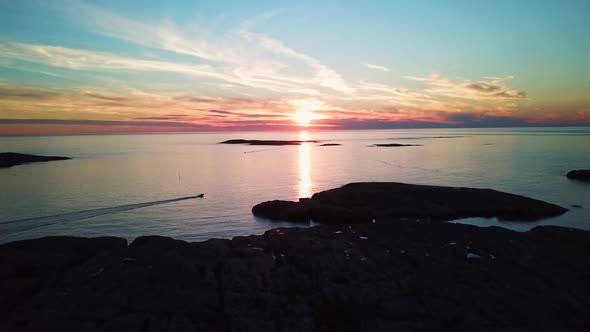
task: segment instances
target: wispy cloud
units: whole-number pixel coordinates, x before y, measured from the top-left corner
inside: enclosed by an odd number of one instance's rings
[[[390,69],[384,66],[368,63],[363,63],[364,66],[370,69],[378,70],[381,71],[386,72],[390,72]]]
[[[221,31],[212,31],[205,21],[188,28],[182,29],[169,19],[150,23],[139,22],[126,17],[83,2],[74,1],[66,8],[59,6],[59,10],[66,11],[68,17],[76,17],[79,24],[96,33],[146,47],[194,57],[197,62],[207,62],[214,69],[206,74],[219,73],[217,78],[223,79],[232,84],[239,84],[276,92],[317,95],[323,90],[341,93],[351,93],[353,90],[338,73],[312,56],[297,51],[289,47],[281,40],[253,31],[256,26],[262,24],[276,15],[278,11],[270,12]]]
[[[75,120],[63,119],[0,119],[0,124],[33,124],[56,125],[76,125],[105,126],[125,126],[148,127],[175,127],[198,128],[210,128],[210,126],[205,126],[192,123],[167,121],[127,121],[103,120],[73,119]]]
[[[206,124],[215,127],[221,123],[215,116],[224,115],[233,121],[248,120],[253,118],[284,119],[289,117],[293,112],[289,100],[277,99],[273,100],[249,98],[221,97],[217,98],[185,95],[142,93],[135,91],[122,94],[115,94],[101,90],[94,90],[85,88],[78,90],[40,88],[40,87],[4,84],[0,86],[0,116],[7,114],[2,110],[11,110],[14,119],[25,115],[35,118],[41,118],[48,114],[61,114],[65,117],[70,118],[74,115],[80,117],[105,119],[109,118],[114,121],[127,120],[144,120],[148,121],[163,120]]]
[[[19,87],[5,84],[0,84],[0,99],[3,100],[9,99],[26,100],[51,100],[56,98],[60,95],[57,92],[43,89],[35,89],[23,87]]]
[[[435,73],[425,77],[409,76],[405,76],[405,78],[416,81],[424,82],[427,86],[426,92],[436,95],[450,97],[477,100],[504,99],[512,99],[525,98],[527,94],[523,91],[508,88],[505,83],[513,78],[509,76],[505,78],[489,77],[483,79],[475,82],[465,79],[451,79]]]
[[[174,62],[159,61],[121,56],[113,53],[82,50],[57,46],[19,43],[2,42],[0,45],[0,57],[29,62],[44,64],[49,66],[80,70],[141,71],[168,72],[202,77],[206,77],[239,83],[238,78],[220,73],[208,65],[196,65]]]

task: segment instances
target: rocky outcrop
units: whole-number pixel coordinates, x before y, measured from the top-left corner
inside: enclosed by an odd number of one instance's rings
[[[568,212],[565,208],[539,200],[493,190],[456,187],[448,187],[393,183],[372,182],[374,183],[352,183],[336,189],[329,190],[314,194],[311,199],[303,199],[298,202],[270,201],[259,204],[252,208],[254,215],[276,220],[305,221],[312,220],[323,223],[361,223],[375,220],[396,220],[402,218],[448,220],[470,217],[495,217],[502,220],[527,221],[556,216]]]
[[[273,229],[263,235],[192,243],[156,236],[140,237],[127,246],[122,238],[48,238],[11,243],[0,246],[0,331],[352,331],[586,331],[590,323],[590,297],[589,232],[557,227],[538,227],[526,233],[519,233],[496,227],[486,228],[438,222],[401,222],[395,223],[374,223],[358,225],[327,225],[303,229]]]
[[[569,172],[568,172],[566,176],[570,179],[575,180],[586,181],[590,181],[590,170],[585,170],[579,169],[581,170],[573,170]]]
[[[255,140],[235,139],[231,139],[218,143],[221,144],[232,144],[255,145],[261,145],[276,146],[295,145],[299,145],[303,143],[317,143],[320,141],[310,140]]]
[[[67,160],[72,158],[67,157],[53,156],[41,156],[37,155],[25,154],[10,152],[6,152],[4,153],[0,153],[0,168],[5,168],[28,163],[39,162],[55,161],[60,160]]]
[[[372,218],[366,213],[360,210],[333,204],[323,204],[312,199],[301,198],[299,202],[284,201],[278,200],[268,201],[256,205],[251,209],[254,215],[274,220],[280,220],[304,223],[309,223],[312,218],[315,222],[326,223],[336,223],[341,224],[350,223],[363,223],[372,221]]]
[[[340,146],[343,144],[333,143],[325,143],[323,144],[319,145],[321,146]]]
[[[261,203],[256,205],[252,208],[252,212],[254,215],[263,216],[266,218],[276,220],[284,220],[296,222],[303,222],[308,223],[310,219],[310,215],[309,206],[298,202],[276,200]]]

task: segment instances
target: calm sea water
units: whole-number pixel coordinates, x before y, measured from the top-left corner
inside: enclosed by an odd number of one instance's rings
[[[490,188],[542,199],[571,209],[563,216],[534,223],[506,223],[491,219],[468,219],[460,221],[484,226],[497,225],[523,231],[537,225],[552,224],[590,230],[590,184],[570,181],[564,175],[569,169],[590,168],[590,127],[572,128],[389,130],[322,132],[285,132],[110,135],[0,137],[0,151],[71,156],[73,160],[24,165],[0,170],[0,242],[54,235],[100,236],[111,235],[132,239],[140,235],[164,235],[186,240],[201,240],[214,237],[227,238],[239,235],[259,234],[273,227],[291,225],[254,218],[250,211],[253,204],[272,199],[293,200],[354,181],[394,181],[410,183]],[[311,139],[343,144],[335,147],[322,147],[315,144],[282,147],[222,145],[216,143],[231,138],[262,139]],[[204,193],[205,197],[149,206],[130,210],[126,205],[170,199]],[[369,147],[376,143],[420,144],[424,146],[394,148]]]

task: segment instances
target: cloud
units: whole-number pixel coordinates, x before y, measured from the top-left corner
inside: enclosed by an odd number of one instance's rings
[[[227,115],[231,114],[235,114],[232,112],[221,110],[209,110],[209,112],[214,113]]]
[[[518,98],[524,98],[526,97],[526,93],[524,91],[510,90],[508,91],[504,91],[498,92],[493,94],[494,97],[511,99]]]
[[[185,101],[197,103],[205,103],[214,102],[215,100],[215,98],[207,97],[201,97],[183,96],[177,96],[172,99],[180,101]]]
[[[49,100],[54,99],[60,96],[60,94],[56,92],[38,89],[22,88],[12,86],[4,85],[0,85],[0,99],[8,99],[41,100]]]
[[[494,92],[500,89],[500,86],[491,84],[489,83],[482,82],[480,83],[473,83],[465,85],[466,88],[485,93]]]
[[[354,88],[350,87],[342,77],[335,71],[314,58],[305,54],[296,51],[288,47],[282,42],[283,41],[243,29],[238,32],[247,39],[257,41],[260,46],[276,55],[286,56],[290,58],[300,60],[309,67],[315,71],[313,78],[306,83],[312,83],[341,92],[348,93],[354,92]]]
[[[188,95],[181,96],[147,93],[135,91],[115,95],[96,89],[91,90],[86,88],[77,91],[67,90],[49,90],[31,86],[22,86],[6,84],[0,86],[0,108],[0,117],[24,119],[28,117],[35,119],[45,114],[67,119],[88,117],[108,121],[112,121],[113,126],[123,126],[119,121],[137,121],[142,123],[126,122],[125,125],[138,125],[149,122],[149,126],[159,126],[158,121],[177,128],[184,126],[193,127],[194,122],[214,128],[226,125],[225,120],[232,121],[227,124],[236,124],[243,120],[245,124],[254,119],[267,120],[288,120],[293,111],[288,99],[259,99],[236,97],[199,98]],[[42,122],[45,125],[66,126],[66,122]],[[93,122],[79,125],[98,125]],[[188,123],[179,125],[173,122]],[[112,122],[103,122],[105,125]]]
[[[473,127],[480,128],[485,127],[489,128],[498,127],[513,127],[530,126],[533,124],[526,120],[518,118],[505,116],[489,116],[484,114],[464,113],[458,114],[447,114],[446,119],[450,124],[451,126],[468,127]]]
[[[333,128],[344,129],[357,129],[361,130],[376,129],[402,129],[425,128],[459,128],[464,127],[483,128],[506,127],[533,126],[534,124],[525,120],[511,117],[503,117],[483,116],[475,114],[457,114],[455,115],[449,115],[445,120],[448,122],[443,122],[436,120],[423,120],[409,119],[393,120],[385,118],[379,119],[360,119],[356,118],[336,119],[328,119],[320,122],[323,124]]]
[[[125,126],[148,127],[166,127],[189,128],[211,128],[211,126],[203,125],[198,125],[193,123],[185,122],[159,121],[127,121],[105,120],[100,120],[78,119],[73,120],[67,119],[0,119],[0,124],[38,124],[45,125],[71,125],[102,126]]]
[[[363,63],[364,66],[370,69],[378,70],[381,71],[386,72],[390,72],[390,69],[384,66],[368,63]]]
[[[91,97],[102,100],[113,101],[127,101],[130,99],[126,97],[115,96],[111,96],[98,93],[88,92],[86,92],[85,95]]]
[[[211,78],[239,83],[239,78],[223,74],[215,70],[210,65],[195,65],[183,63],[151,60],[121,56],[113,53],[82,50],[57,46],[33,44],[2,42],[0,45],[0,58],[6,58],[23,61],[76,70],[89,70],[128,71],[169,72],[188,75]]]
[[[0,42],[0,58],[4,58],[35,63],[78,71],[151,72],[174,73],[189,76],[200,77],[225,82],[226,87],[228,82],[233,86],[243,86],[283,93],[307,95],[321,95],[319,89],[327,89],[339,92],[350,93],[355,90],[348,86],[339,74],[311,58],[297,53],[291,53],[291,55],[303,60],[316,71],[311,78],[291,75],[273,69],[263,62],[255,66],[248,65],[215,67],[208,64],[195,64],[138,58],[123,56],[108,52],[99,52],[49,45]],[[278,52],[274,48],[272,52]]]
[[[187,115],[168,115],[166,116],[144,117],[137,117],[133,119],[135,120],[186,120]]]
[[[452,79],[436,74],[432,74],[425,77],[409,76],[405,76],[406,79],[423,82],[427,85],[426,92],[433,95],[482,101],[496,99],[517,99],[526,97],[526,93],[523,91],[511,89],[506,86],[506,82],[512,79],[511,76],[504,78],[488,77],[476,82],[465,79]]]
[[[74,18],[78,24],[95,33],[146,47],[188,56],[201,63],[205,62],[214,68],[210,73],[220,73],[219,79],[223,79],[230,84],[239,84],[276,92],[319,95],[321,90],[327,90],[339,93],[353,93],[353,88],[349,86],[339,73],[315,58],[289,47],[282,40],[253,31],[253,29],[276,16],[280,11],[269,12],[233,26],[215,29],[215,25],[209,24],[206,19],[202,19],[188,27],[179,27],[171,19],[165,19],[159,22],[140,22],[93,5],[73,0],[68,6],[54,5],[55,9],[64,13],[68,19]]]

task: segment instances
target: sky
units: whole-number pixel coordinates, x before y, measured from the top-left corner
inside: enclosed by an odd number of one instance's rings
[[[240,130],[292,130],[305,127],[313,130],[454,127],[488,127],[590,125],[590,11],[590,1],[436,1],[132,1],[86,1],[78,0],[26,1],[0,0],[0,134],[44,134]]]

